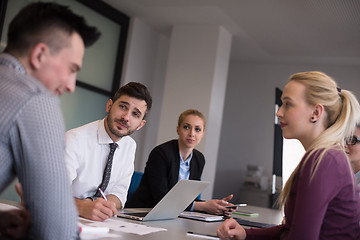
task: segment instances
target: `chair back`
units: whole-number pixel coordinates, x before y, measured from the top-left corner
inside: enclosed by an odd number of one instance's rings
[[[135,191],[136,191],[140,184],[143,174],[143,173],[138,171],[134,171],[133,175],[132,176],[130,185],[128,190],[127,199],[131,199],[130,198]]]

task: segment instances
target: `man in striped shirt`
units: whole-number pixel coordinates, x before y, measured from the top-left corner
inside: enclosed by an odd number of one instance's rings
[[[100,34],[96,28],[87,25],[83,17],[78,16],[66,7],[55,3],[48,3],[41,2],[31,4],[21,10],[9,25],[7,46],[0,57],[0,193],[17,176],[22,186],[26,210],[20,210],[9,212],[0,212],[0,236],[23,237],[30,239],[79,239],[77,211],[73,200],[64,160],[64,135],[65,129],[59,100],[57,96],[66,91],[73,92],[75,88],[76,74],[80,70],[85,47],[91,45],[99,38]],[[19,229],[23,229],[22,236],[11,235]],[[29,215],[31,224],[28,233],[26,228]],[[14,223],[10,219],[17,219]],[[12,218],[3,216],[14,216]]]

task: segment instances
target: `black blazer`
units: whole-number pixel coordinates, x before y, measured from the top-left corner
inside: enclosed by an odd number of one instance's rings
[[[135,208],[151,208],[155,206],[177,182],[179,173],[180,163],[178,140],[171,140],[156,147],[152,150],[149,156],[142,179],[138,188],[126,203],[124,207]],[[194,148],[192,158],[190,162],[190,173],[189,180],[200,180],[205,163],[205,159],[202,153],[195,149]],[[187,210],[189,210],[188,206]]]

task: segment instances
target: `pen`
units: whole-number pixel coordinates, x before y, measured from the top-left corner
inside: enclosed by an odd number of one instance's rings
[[[246,203],[241,203],[243,204],[237,204],[225,206],[227,208],[243,207],[245,207],[248,205]]]
[[[189,235],[195,236],[201,238],[212,239],[219,240],[220,238],[214,235],[205,234],[201,233],[195,233],[190,231],[186,233]]]
[[[244,207],[248,205],[245,203],[241,203],[243,204],[234,204],[239,207]]]
[[[99,191],[103,198],[107,201],[107,198],[104,193],[101,189],[102,188],[98,188]]]

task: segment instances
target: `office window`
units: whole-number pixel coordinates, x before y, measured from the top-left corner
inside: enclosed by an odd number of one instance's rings
[[[273,171],[272,196],[272,205],[275,204],[279,194],[280,193],[289,177],[300,161],[305,152],[305,151],[302,145],[298,140],[294,139],[286,139],[282,137],[282,132],[279,120],[276,116],[278,110],[282,103],[281,100],[282,90],[276,87],[275,96],[275,110],[274,133],[274,148]]]
[[[293,139],[285,139],[284,137],[283,142],[283,157],[282,162],[283,166],[282,173],[282,186],[284,186],[289,177],[300,161],[305,152],[305,151],[302,145],[299,140]]]
[[[83,61],[83,67],[78,75],[77,85],[86,89],[100,93],[109,97],[119,88],[124,58],[129,22],[129,17],[113,8],[102,1],[92,0],[45,0],[43,1],[56,2],[68,6],[76,13],[85,17],[86,21],[91,25],[97,26],[101,33],[101,37],[94,45],[87,49]],[[12,1],[2,0],[0,3],[0,38],[1,36],[0,50],[3,50],[7,42],[7,31],[9,23],[21,8],[32,2],[37,2],[37,0],[20,0]]]
[[[85,55],[83,61],[83,67],[77,77],[77,88],[74,94],[64,94],[61,98],[63,112],[67,129],[73,128],[91,121],[103,118],[106,114],[105,108],[107,100],[111,97],[120,86],[129,22],[129,17],[113,8],[102,1],[94,0],[42,0],[44,1],[57,2],[61,4],[69,6],[71,10],[80,15],[84,16],[88,24],[96,26],[101,31],[101,38],[92,46],[86,49]],[[9,23],[19,11],[23,7],[32,2],[36,2],[39,0],[18,0],[14,1],[0,0],[0,48],[1,52],[5,48],[7,41],[7,32]]]

